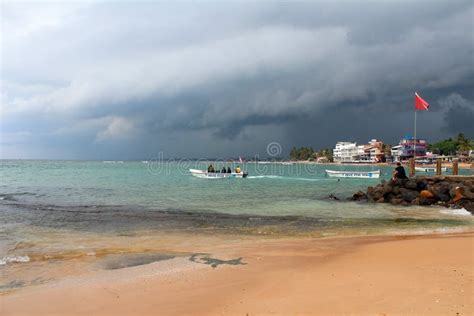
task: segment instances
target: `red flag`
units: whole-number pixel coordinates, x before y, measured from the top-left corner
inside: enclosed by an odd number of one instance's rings
[[[415,110],[428,110],[430,105],[415,92]]]

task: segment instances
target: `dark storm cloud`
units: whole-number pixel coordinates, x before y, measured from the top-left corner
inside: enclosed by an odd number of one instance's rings
[[[117,3],[2,4],[3,35],[2,54],[2,144],[2,156],[19,157],[142,158],[164,151],[170,156],[214,156],[264,154],[268,142],[279,141],[286,153],[292,145],[310,145],[316,147],[332,147],[338,139],[364,142],[373,137],[392,143],[413,130],[413,92],[417,91],[432,104],[431,111],[419,115],[419,136],[435,140],[461,132],[472,135],[474,70],[473,63],[473,5],[471,1],[425,3],[421,2],[393,2],[217,3],[202,4],[161,2]]]
[[[463,133],[470,138],[474,138],[474,101],[469,101],[457,94],[453,94],[446,98],[441,101],[439,105],[444,106],[448,109],[444,114],[444,120],[445,124],[444,128],[448,133],[452,134],[459,133]]]

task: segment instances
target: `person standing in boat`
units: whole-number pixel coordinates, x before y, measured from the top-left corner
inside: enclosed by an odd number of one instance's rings
[[[221,173],[226,173],[227,171],[224,165],[221,171]]]
[[[232,173],[231,170],[231,168],[229,167],[227,167],[227,173],[230,173],[228,174]]]
[[[207,173],[214,173],[215,171],[214,167],[211,163],[208,167],[207,171],[209,172]]]
[[[398,163],[397,161],[397,166],[393,172],[393,179],[394,181],[398,179],[407,179],[406,173],[404,168],[399,161]]]
[[[241,169],[239,165],[238,165],[235,170],[235,173],[240,173],[241,171]]]

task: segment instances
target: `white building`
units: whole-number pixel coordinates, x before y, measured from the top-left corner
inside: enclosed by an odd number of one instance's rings
[[[383,154],[382,149],[383,143],[373,138],[368,144],[362,145],[358,145],[354,142],[340,142],[336,143],[336,147],[333,151],[334,162],[379,162],[382,158]]]
[[[402,146],[400,145],[396,145],[398,146],[393,146],[391,149],[391,156],[393,157],[393,161],[396,162],[400,161],[400,157],[403,151]]]
[[[357,143],[353,142],[337,142],[335,148],[333,151],[333,154],[334,162],[354,162],[357,158],[361,151],[361,146],[357,146]],[[362,154],[363,152],[363,145],[362,147]]]

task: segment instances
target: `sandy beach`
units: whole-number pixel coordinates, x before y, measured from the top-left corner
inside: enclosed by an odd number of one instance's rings
[[[18,290],[0,296],[0,312],[2,316],[15,315],[368,315],[472,315],[474,311],[474,233],[447,235],[415,236],[352,237],[317,239],[297,238],[258,239],[249,238],[224,242],[217,237],[207,238],[197,249],[210,255],[196,254],[124,269],[95,271],[84,275],[68,277],[59,281]]]

